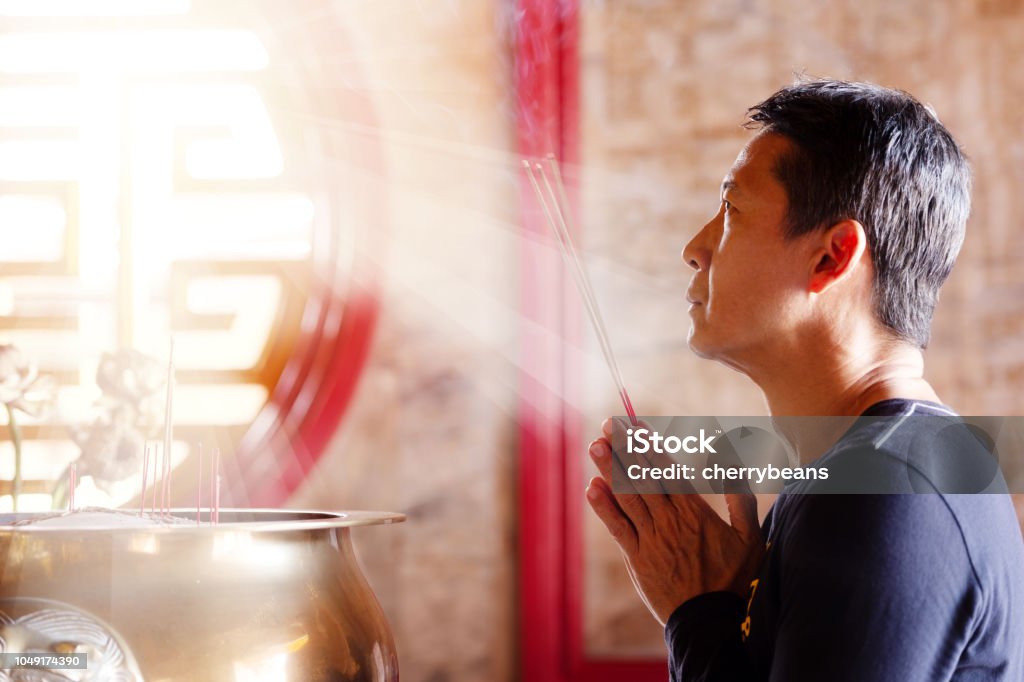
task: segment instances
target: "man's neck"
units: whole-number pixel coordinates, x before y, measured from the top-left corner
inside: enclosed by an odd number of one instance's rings
[[[751,377],[761,388],[776,426],[793,448],[802,464],[810,463],[833,445],[857,417],[872,405],[884,400],[897,398],[941,402],[933,389],[923,377],[923,357],[921,351],[905,344],[881,344],[874,347],[862,345],[858,348],[835,346],[829,352],[800,355],[787,361],[777,359],[770,371],[751,373]],[[830,417],[830,419],[806,419],[812,417]]]

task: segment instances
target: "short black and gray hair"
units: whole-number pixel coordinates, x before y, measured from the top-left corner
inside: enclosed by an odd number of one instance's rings
[[[971,169],[962,150],[931,109],[907,93],[872,84],[827,80],[801,80],[749,109],[747,126],[784,136],[794,144],[794,151],[779,159],[775,171],[788,196],[787,234],[792,238],[851,218],[863,224],[875,272],[874,295],[876,315],[898,337],[924,349],[929,341],[931,320],[941,287],[951,271],[962,244],[970,208]]]

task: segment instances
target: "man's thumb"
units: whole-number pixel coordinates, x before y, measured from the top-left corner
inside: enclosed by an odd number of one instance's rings
[[[730,523],[744,538],[760,537],[760,525],[758,519],[757,500],[746,484],[742,483],[732,489],[743,488],[742,492],[738,491],[726,493],[725,497]]]

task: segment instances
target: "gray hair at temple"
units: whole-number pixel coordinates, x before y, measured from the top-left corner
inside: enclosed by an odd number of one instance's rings
[[[875,272],[874,295],[876,313],[883,324],[902,339],[924,349],[929,341],[931,321],[941,286],[950,273],[963,242],[970,206],[971,173],[968,161],[956,141],[931,110],[909,94],[872,84],[827,80],[803,80],[780,90],[748,110],[748,126],[784,136],[794,143],[795,151],[781,158],[774,171],[788,194],[788,236],[792,238],[848,219],[858,220],[864,227]]]

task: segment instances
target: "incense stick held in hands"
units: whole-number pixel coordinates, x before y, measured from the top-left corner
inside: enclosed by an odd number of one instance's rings
[[[606,362],[626,411],[633,426],[638,426],[638,421],[617,365],[591,283],[570,235],[574,229],[568,198],[554,154],[548,154],[547,165],[554,180],[554,188],[543,163],[523,160],[523,165],[549,225],[557,240],[564,259],[582,299]]]

